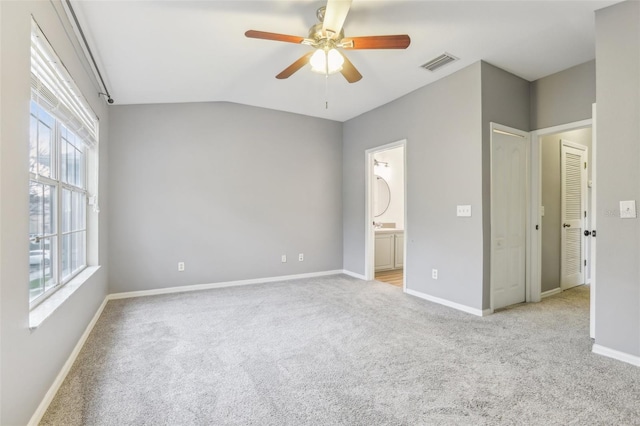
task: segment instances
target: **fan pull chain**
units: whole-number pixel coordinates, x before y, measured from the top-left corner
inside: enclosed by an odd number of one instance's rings
[[[325,77],[325,109],[328,109],[328,95],[329,95],[328,74],[326,74]]]

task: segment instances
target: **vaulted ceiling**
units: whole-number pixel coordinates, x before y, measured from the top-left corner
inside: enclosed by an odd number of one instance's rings
[[[364,77],[358,82],[350,84],[338,73],[327,78],[305,67],[286,80],[277,80],[276,75],[311,48],[307,46],[245,38],[245,30],[252,29],[307,37],[310,26],[317,23],[316,10],[326,3],[321,1],[191,1],[121,0],[113,1],[71,0],[72,4],[116,105],[133,104],[227,101],[343,121],[364,113],[480,60],[484,60],[530,81],[538,79],[595,58],[594,11],[617,2],[594,0],[480,1],[406,1],[354,0],[344,26],[346,36],[409,34],[412,44],[405,50],[358,50],[344,52]],[[421,65],[445,51],[461,59],[434,72],[423,69]]]

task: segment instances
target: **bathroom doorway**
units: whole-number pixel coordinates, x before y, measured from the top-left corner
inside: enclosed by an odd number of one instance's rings
[[[367,208],[368,212],[367,231],[368,240],[367,244],[368,274],[367,279],[372,279],[400,287],[405,288],[405,225],[406,199],[405,141],[401,141],[376,148],[367,152]]]

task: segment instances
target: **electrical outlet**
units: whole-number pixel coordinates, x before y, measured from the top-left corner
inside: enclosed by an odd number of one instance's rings
[[[471,217],[471,205],[457,205],[457,216],[460,217]]]
[[[181,272],[185,271],[185,263],[183,262],[178,262],[178,271]]]
[[[438,270],[436,269],[432,269],[432,279],[437,280],[438,278]]]
[[[282,263],[286,263],[287,261],[287,257],[284,253],[281,257],[281,261]]]
[[[298,259],[300,262],[304,261],[304,255],[303,253],[299,253]]]

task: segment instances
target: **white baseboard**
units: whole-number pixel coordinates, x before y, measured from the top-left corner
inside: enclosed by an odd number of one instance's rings
[[[332,275],[342,274],[343,270],[334,270],[330,271],[326,271],[310,273],[263,278],[242,280],[223,282],[182,286],[147,290],[116,293],[110,294],[107,299],[111,300],[147,296],[205,290],[229,287],[257,284],[285,281],[297,279],[310,278]]]
[[[362,280],[366,280],[366,278],[364,275],[352,272],[353,271],[345,270],[343,268],[342,272],[343,274]]]
[[[73,350],[39,405],[29,421],[28,426],[37,426],[40,422],[51,402],[55,396],[70,370],[90,334],[102,313],[108,301],[108,295],[103,301],[86,328]]]
[[[554,289],[546,291],[541,293],[541,298],[544,298],[558,294],[562,292],[562,289],[559,287]]]
[[[602,346],[603,345],[593,344],[592,349],[593,353],[614,359],[621,361],[640,367],[640,356],[636,356]]]
[[[420,292],[410,289],[405,289],[406,293],[416,297],[436,303],[478,316],[485,316],[489,315],[493,313],[493,309],[488,309],[482,310],[474,308],[454,302],[444,299],[433,296]]]

